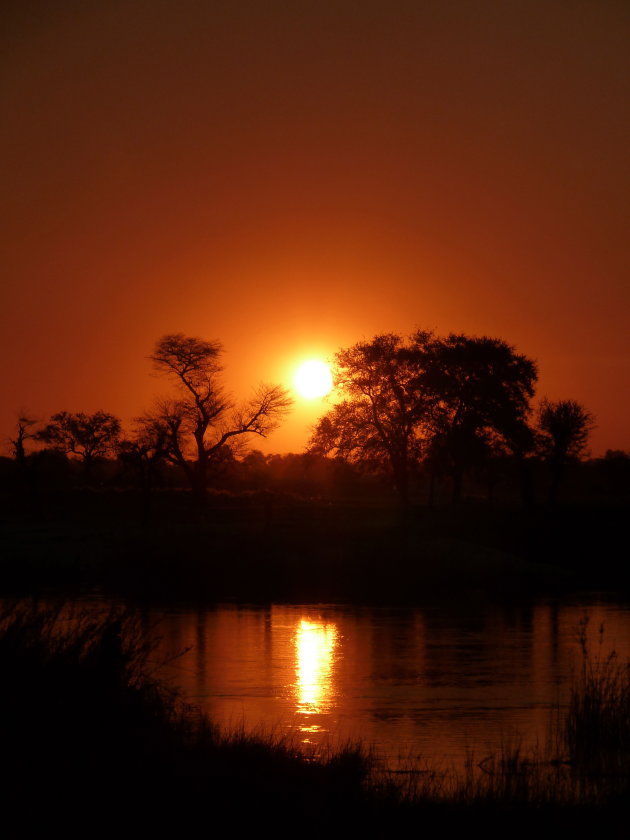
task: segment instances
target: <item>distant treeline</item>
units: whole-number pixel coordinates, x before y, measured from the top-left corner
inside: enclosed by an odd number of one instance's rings
[[[566,495],[622,494],[628,485],[630,456],[622,451],[609,451],[603,459],[585,461],[594,418],[584,406],[572,399],[532,402],[538,375],[537,364],[500,339],[451,334],[445,337],[419,331],[407,340],[392,334],[380,335],[336,353],[334,371],[336,401],[317,424],[305,453],[266,456],[251,447],[252,437],[267,437],[280,423],[293,404],[288,392],[278,385],[261,385],[241,404],[226,396],[221,379],[221,344],[179,334],[162,336],[151,355],[155,370],[175,383],[173,395],[159,400],[124,432],[120,420],[111,413],[58,412],[42,423],[28,416],[19,417],[10,442],[13,457],[0,463],[0,476],[5,487],[27,490],[78,485],[140,488],[147,500],[155,489],[189,487],[196,501],[203,502],[209,489],[286,492],[310,497],[393,496],[404,508],[413,503],[459,502],[471,497],[492,500],[520,498],[526,506],[544,501],[554,504],[561,489]]]
[[[265,455],[257,449],[239,458],[228,454],[209,478],[209,491],[236,493],[267,492],[322,499],[397,499],[396,491],[389,475],[364,470],[340,457],[330,458],[314,453]],[[22,463],[7,457],[0,457],[0,487],[3,493],[66,490],[84,488],[146,490],[146,477],[124,456],[95,458],[88,476],[81,461],[56,450],[44,448],[26,455]],[[575,461],[567,466],[562,498],[569,500],[628,496],[630,486],[630,454],[619,450],[608,450],[603,458]],[[495,459],[482,470],[467,475],[463,487],[463,500],[521,504],[520,466],[512,456]],[[412,498],[416,504],[450,504],[452,500],[452,482],[447,475],[436,483],[429,463],[419,463],[412,476]],[[173,489],[189,489],[187,477],[178,466],[161,461],[153,466],[150,492]],[[547,501],[551,478],[548,464],[541,458],[531,458],[529,467],[532,496],[539,504]]]

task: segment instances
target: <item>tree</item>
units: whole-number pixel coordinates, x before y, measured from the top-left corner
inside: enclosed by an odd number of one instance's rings
[[[151,506],[151,492],[159,477],[159,469],[167,454],[167,437],[166,430],[151,418],[140,417],[134,419],[134,428],[132,433],[129,437],[119,441],[117,448],[118,456],[123,465],[132,472],[140,488],[142,497],[142,514],[145,521],[149,518]]]
[[[523,457],[529,445],[527,420],[537,377],[537,364],[500,339],[452,334],[427,345],[421,332],[416,343],[423,356],[424,387],[434,394],[435,404],[432,419],[431,450],[434,462],[448,463],[453,482],[453,499],[459,499],[464,474],[502,451]]]
[[[447,466],[453,478],[454,498],[458,497],[464,471],[502,445],[512,445],[524,427],[537,375],[535,364],[499,339],[478,338],[452,334],[445,338],[435,337],[431,332],[419,331],[406,343],[397,335],[381,335],[337,353],[335,383],[346,397],[317,422],[310,448],[328,454],[336,454],[355,462],[389,468],[402,505],[408,504],[410,472],[421,458],[426,458],[432,471]]]
[[[146,415],[144,421],[163,433],[166,441],[166,459],[182,468],[197,499],[205,497],[210,469],[249,435],[265,437],[275,429],[289,410],[293,402],[286,390],[278,385],[261,384],[254,391],[252,397],[239,406],[225,393],[220,380],[222,369],[220,358],[222,351],[220,343],[178,333],[166,335],[159,339],[150,358],[156,371],[175,382],[178,398],[159,402],[156,410]]]
[[[422,426],[427,421],[434,397],[424,387],[419,346],[433,343],[431,332],[416,335],[416,347],[407,346],[399,336],[392,334],[377,335],[371,342],[360,342],[349,348],[340,350],[336,355],[335,385],[346,395],[346,399],[334,406],[316,425],[309,447],[312,451],[338,455],[352,462],[387,468],[391,473],[401,504],[407,506],[409,499],[409,480],[411,467],[420,457],[423,441]]]
[[[15,460],[15,470],[14,474],[16,481],[16,488],[20,493],[31,488],[31,481],[28,481],[31,472],[27,469],[28,464],[25,443],[29,439],[33,439],[37,436],[33,428],[39,421],[29,417],[25,412],[20,412],[14,428],[14,436],[8,438],[11,451]]]
[[[36,435],[37,439],[47,444],[55,450],[74,455],[82,460],[86,476],[90,478],[95,459],[105,457],[114,452],[120,435],[121,425],[117,417],[99,410],[93,414],[62,412],[53,415],[50,422]]]
[[[589,436],[594,426],[594,417],[583,405],[573,400],[562,400],[553,402],[544,397],[540,404],[538,412],[538,449],[549,465],[552,477],[549,494],[550,503],[555,503],[559,486],[567,465],[573,460],[578,460],[585,455]]]
[[[17,420],[15,436],[9,440],[14,457],[18,464],[23,465],[26,457],[26,452],[24,442],[28,439],[32,439],[36,437],[36,433],[30,430],[38,421],[28,417],[23,413]]]

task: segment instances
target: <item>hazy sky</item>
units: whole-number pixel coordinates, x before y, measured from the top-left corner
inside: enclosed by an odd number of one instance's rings
[[[152,376],[146,357],[162,333],[182,332],[224,342],[227,385],[241,397],[261,380],[290,382],[294,366],[310,353],[324,355],[379,332],[411,333],[416,327],[501,337],[540,363],[539,397],[579,399],[598,417],[592,452],[630,447],[629,213],[630,203],[630,4],[625,0],[434,0],[283,0],[89,0],[4,0],[0,14],[2,322],[0,436],[9,434],[20,409],[44,419],[53,412],[105,409],[129,420],[168,388]],[[300,450],[325,402],[303,403],[264,448],[268,451]]]

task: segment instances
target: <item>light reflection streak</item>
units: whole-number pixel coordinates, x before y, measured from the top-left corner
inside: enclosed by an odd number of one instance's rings
[[[306,715],[322,712],[330,706],[333,694],[333,666],[338,639],[337,625],[302,619],[297,627],[295,637],[296,659],[296,692],[298,705],[297,709],[298,713]],[[304,726],[302,731],[318,731],[318,726]]]

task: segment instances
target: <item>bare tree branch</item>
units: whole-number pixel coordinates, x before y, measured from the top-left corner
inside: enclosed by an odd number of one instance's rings
[[[167,459],[184,469],[194,492],[200,497],[205,494],[209,470],[223,458],[226,446],[235,451],[237,439],[250,435],[267,436],[277,427],[292,405],[288,392],[279,385],[261,385],[244,405],[236,408],[224,392],[220,378],[222,367],[219,360],[222,348],[219,342],[204,340],[179,334],[165,335],[158,341],[151,357],[155,369],[175,381],[179,392],[179,399],[159,403],[155,411],[145,416],[145,422],[151,421],[164,431],[167,442]]]

